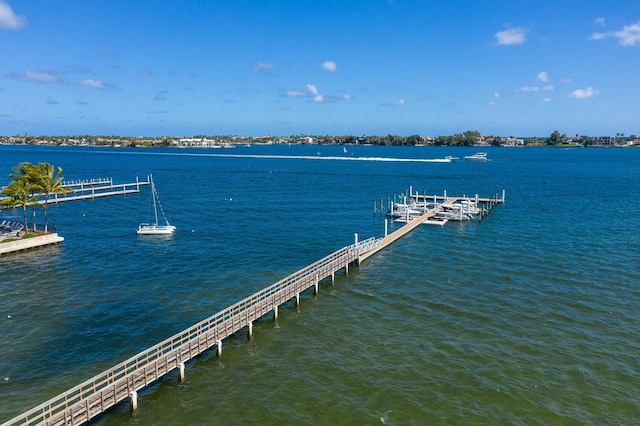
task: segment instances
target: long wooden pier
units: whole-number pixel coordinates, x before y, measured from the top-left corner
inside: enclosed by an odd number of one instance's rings
[[[62,186],[69,192],[65,195],[59,194],[50,194],[50,198],[46,201],[40,196],[41,200],[39,202],[57,203],[80,200],[91,199],[110,196],[131,194],[140,192],[140,187],[146,185],[150,184],[149,178],[145,181],[140,181],[136,176],[136,181],[132,183],[118,184],[114,184],[112,178],[105,178],[76,181],[63,182]]]
[[[379,240],[371,238],[343,248],[202,321],[154,346],[128,359],[17,417],[3,424],[3,426],[24,425],[46,425],[51,426],[78,425],[88,421],[113,406],[126,399],[130,399],[133,408],[137,407],[137,391],[177,368],[183,379],[185,363],[209,348],[216,347],[219,356],[222,352],[223,340],[245,327],[251,337],[253,322],[270,313],[276,320],[279,307],[292,299],[298,306],[301,293],[312,287],[317,294],[320,282],[328,278],[333,282],[337,271],[344,270],[347,274],[351,264],[357,263],[361,255],[374,248]]]
[[[260,291],[205,319],[177,334],[93,377],[65,392],[6,422],[1,426],[36,425],[59,426],[83,424],[121,402],[129,399],[132,411],[137,409],[137,392],[172,371],[179,370],[180,381],[184,379],[185,363],[205,351],[215,347],[218,357],[222,354],[223,340],[244,328],[251,339],[254,322],[270,314],[276,320],[281,306],[291,301],[297,306],[300,302],[300,295],[311,288],[318,293],[320,283],[326,280],[335,281],[335,274],[343,270],[346,275],[352,265],[358,265],[366,259],[410,232],[443,208],[442,204],[452,202],[462,197],[452,197],[392,233],[380,238],[370,238],[359,242],[357,233],[354,244],[342,248]]]
[[[140,187],[151,184],[147,175],[147,181],[140,181],[137,176],[134,183],[114,184],[112,178],[101,178],[62,182],[61,186],[67,190],[67,194],[50,194],[47,200],[44,194],[37,194],[35,202],[41,204],[55,204],[64,202],[91,199],[111,196],[131,194],[140,192]],[[0,200],[5,196],[0,195]],[[6,206],[0,205],[0,209]]]

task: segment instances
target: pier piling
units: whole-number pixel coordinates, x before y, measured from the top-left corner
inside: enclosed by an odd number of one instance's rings
[[[451,207],[454,203],[473,202],[465,196],[447,198],[445,190],[444,197],[433,195],[434,207],[389,234],[388,219],[385,218],[385,238],[370,238],[360,242],[358,233],[354,234],[355,243],[340,249],[262,290],[178,333],[170,338],[99,374],[80,385],[11,420],[6,426],[46,423],[50,425],[71,424],[80,424],[88,421],[99,412],[103,412],[128,398],[133,412],[137,409],[137,391],[177,367],[181,382],[185,377],[185,362],[212,348],[214,340],[218,359],[222,354],[222,340],[247,327],[248,339],[253,337],[253,321],[258,321],[273,311],[273,320],[277,322],[279,306],[295,298],[295,307],[300,306],[300,294],[313,286],[316,295],[320,284],[330,277],[332,285],[336,280],[335,274],[343,268],[348,275],[350,265],[360,263],[420,226],[440,211]],[[500,200],[497,193],[490,199],[475,197],[476,203],[483,203],[480,217],[486,217],[495,205],[504,202],[504,190]],[[428,200],[426,191],[421,201],[421,195],[410,187],[408,192],[415,202]],[[78,389],[91,389],[77,399]],[[140,186],[148,183],[136,181]]]
[[[135,390],[130,393],[130,401],[131,407],[130,405],[131,411],[132,412],[133,412],[137,411],[138,407],[138,402],[137,393]]]

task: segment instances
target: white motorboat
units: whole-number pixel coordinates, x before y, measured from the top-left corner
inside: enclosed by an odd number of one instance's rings
[[[475,201],[467,200],[461,200],[458,202],[450,205],[453,210],[460,210],[464,213],[468,213],[473,215],[477,215],[481,213],[481,209]]]
[[[436,217],[453,221],[471,221],[476,219],[477,215],[481,213],[481,210],[475,201],[467,200],[460,200],[459,202],[451,204],[443,204],[443,209],[436,214]]]
[[[464,159],[472,161],[488,161],[487,154],[486,152],[478,152],[472,155],[466,156],[465,155]]]
[[[445,219],[449,221],[472,221],[476,219],[475,215],[465,212],[461,209],[455,209],[451,210],[442,210],[436,213],[435,218],[440,219]]]
[[[151,175],[149,175],[151,190],[151,203],[153,207],[154,217],[155,221],[152,223],[143,223],[139,225],[137,232],[138,235],[169,235],[175,233],[176,227],[170,224],[167,220],[159,200],[157,192]],[[165,224],[160,226],[158,219],[158,210],[159,208]]]
[[[431,204],[411,202],[412,203],[396,203],[392,204],[392,208],[387,212],[387,216],[394,218],[399,218],[414,217],[423,215],[430,208]]]

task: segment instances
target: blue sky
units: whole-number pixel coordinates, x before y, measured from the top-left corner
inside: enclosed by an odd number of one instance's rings
[[[126,0],[0,0],[0,134],[60,135],[73,134],[145,136],[234,134],[248,136],[309,134],[352,135],[447,135],[476,129],[485,135],[548,136],[554,129],[569,135],[640,134],[640,1],[518,1],[304,0],[131,1]]]

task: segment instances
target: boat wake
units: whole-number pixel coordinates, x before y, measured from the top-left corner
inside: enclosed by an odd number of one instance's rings
[[[172,154],[175,155],[186,155],[193,156],[216,157],[239,158],[281,159],[316,160],[341,161],[363,161],[386,162],[412,162],[447,163],[453,161],[448,158],[431,159],[417,158],[378,157],[350,157],[328,156],[292,155],[294,156],[282,155],[258,154],[253,155],[251,154],[246,155],[236,154],[201,154]]]
[[[443,158],[435,158],[431,159],[421,158],[378,157],[351,157],[311,155],[294,155],[260,154],[220,154],[198,153],[179,153],[141,152],[135,154],[142,155],[175,156],[209,157],[230,158],[244,158],[267,159],[321,160],[330,161],[360,161],[383,162],[407,162],[430,163],[450,163],[458,158],[449,156]],[[132,155],[133,153],[127,151],[126,155]]]

